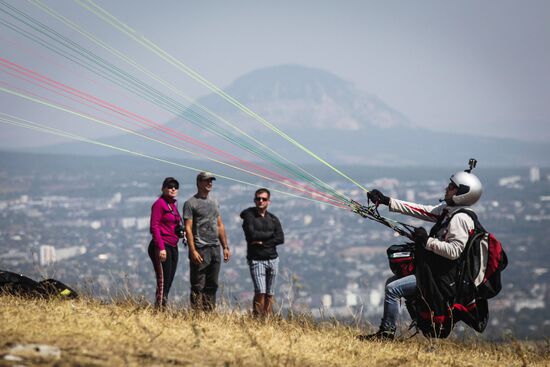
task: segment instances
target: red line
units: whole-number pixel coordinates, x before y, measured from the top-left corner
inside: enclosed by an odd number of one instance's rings
[[[322,196],[322,201],[329,202],[336,202],[336,206],[345,207],[333,198],[308,186],[247,161],[245,161],[219,149],[210,146],[186,135],[164,126],[105,101],[81,91],[46,77],[0,57],[0,62],[4,64],[3,66],[38,82],[52,87],[97,105],[122,116],[136,120],[141,124],[163,132],[169,135],[197,146],[205,150],[221,156],[229,157],[231,161],[235,161],[240,163],[249,168],[260,171],[267,175],[279,180],[287,180],[305,190],[301,190],[294,187],[294,190],[304,192],[313,197],[318,196]],[[58,94],[58,92],[44,86],[42,87]],[[109,122],[111,124],[117,126],[115,123]],[[89,105],[79,102],[90,107]]]
[[[46,61],[51,65],[53,65],[65,73],[73,75],[86,80],[89,83],[104,88],[108,89],[112,92],[126,99],[130,99],[135,103],[142,104],[143,100],[138,100],[133,93],[129,93],[123,89],[115,88],[111,85],[101,82],[96,78],[91,77],[86,74],[94,74],[87,70],[82,70],[85,72],[79,72],[74,69],[69,67],[65,64],[60,63],[45,53],[37,51],[37,49],[31,49],[11,40],[4,37],[0,33],[0,38],[4,43],[9,44],[11,48],[17,48],[23,53],[34,59],[39,60],[43,63]],[[156,105],[147,101],[150,105],[156,109],[156,111],[165,114],[171,118],[178,117],[174,113],[168,112]]]

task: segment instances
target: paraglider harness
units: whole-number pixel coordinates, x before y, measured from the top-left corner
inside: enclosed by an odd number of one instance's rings
[[[488,318],[488,299],[492,298],[498,294],[502,288],[501,281],[501,272],[506,268],[508,261],[501,244],[494,235],[486,231],[481,224],[473,210],[462,209],[455,212],[453,216],[459,213],[466,213],[474,221],[474,229],[470,232],[468,240],[463,251],[457,260],[449,260],[421,247],[416,248],[414,261],[418,292],[416,297],[413,301],[412,314],[410,306],[408,309],[418,328],[426,337],[446,338],[453,329],[455,324],[461,321],[479,332],[483,332],[487,326]],[[430,232],[430,236],[434,236],[446,223],[441,218]]]
[[[387,251],[390,267],[393,273],[400,277],[415,274],[418,292],[414,298],[406,302],[407,309],[413,321],[411,327],[415,326],[427,337],[446,338],[453,329],[455,324],[462,321],[480,333],[484,331],[488,321],[488,304],[487,300],[497,295],[501,289],[501,272],[506,268],[508,261],[501,244],[494,235],[486,231],[473,211],[465,209],[457,210],[446,222],[443,215],[431,229],[429,236],[432,237],[458,213],[465,213],[473,220],[474,226],[463,251],[458,259],[452,260],[445,258],[412,243],[390,246]],[[378,212],[378,203],[371,205],[368,201],[366,206],[353,201],[350,206],[353,212],[387,226],[399,234],[414,241],[413,234],[415,227],[383,217]],[[471,171],[478,161],[472,158],[469,163]]]

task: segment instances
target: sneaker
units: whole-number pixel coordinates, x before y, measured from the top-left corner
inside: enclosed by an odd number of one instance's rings
[[[357,338],[362,341],[370,341],[385,340],[389,341],[394,340],[395,336],[395,331],[379,329],[376,333],[372,334],[364,335],[359,335]]]

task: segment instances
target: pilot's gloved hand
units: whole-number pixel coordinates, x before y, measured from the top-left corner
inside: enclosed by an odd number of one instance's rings
[[[389,206],[390,200],[391,199],[383,194],[383,193],[376,189],[367,192],[367,196],[369,200],[376,204],[383,204]]]
[[[414,241],[416,245],[425,248],[427,242],[428,236],[428,234],[426,230],[422,227],[416,227],[412,235]]]

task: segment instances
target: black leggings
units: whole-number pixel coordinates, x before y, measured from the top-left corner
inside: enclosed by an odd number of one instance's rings
[[[160,261],[159,255],[160,249],[151,241],[148,248],[148,253],[153,264],[156,276],[156,294],[155,305],[158,307],[165,307],[167,300],[169,291],[176,272],[178,261],[178,250],[177,246],[165,245],[166,255],[166,260],[163,262]]]

